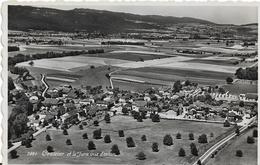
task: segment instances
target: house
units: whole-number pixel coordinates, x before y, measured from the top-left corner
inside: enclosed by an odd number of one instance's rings
[[[56,105],[56,106],[64,104],[63,103],[63,101],[59,99],[51,98],[45,98],[44,102],[43,100],[42,103],[44,106],[52,106]]]

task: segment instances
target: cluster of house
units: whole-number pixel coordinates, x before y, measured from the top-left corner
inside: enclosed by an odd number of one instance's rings
[[[126,91],[122,91],[118,89],[110,89],[105,92],[100,88],[95,88],[100,91],[94,91],[90,89],[76,89],[69,86],[64,86],[54,89],[48,91],[46,95],[49,97],[42,99],[40,92],[34,92],[28,95],[36,113],[32,116],[30,116],[30,121],[28,124],[36,129],[39,129],[42,123],[47,121],[47,123],[55,121],[59,125],[65,124],[72,125],[85,120],[101,119],[106,113],[117,114],[125,113],[125,110],[129,111],[146,111],[148,116],[151,113],[159,113],[171,112],[171,115],[178,116],[185,118],[206,119],[210,119],[220,113],[225,113],[225,117],[228,116],[231,121],[236,120],[245,114],[237,110],[226,108],[217,110],[211,106],[219,107],[223,102],[236,102],[238,105],[238,100],[227,100],[230,96],[226,94],[219,97],[224,99],[216,100],[213,96],[217,94],[211,94],[207,92],[207,89],[191,85],[188,85],[183,87],[179,92],[175,92],[171,89],[158,89],[150,88],[141,93]],[[213,102],[210,106],[208,101]]]

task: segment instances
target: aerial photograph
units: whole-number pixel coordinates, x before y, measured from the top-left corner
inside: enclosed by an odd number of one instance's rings
[[[87,4],[83,5],[49,4],[32,4],[15,4],[7,6],[8,50],[8,164],[88,164],[153,165],[257,165],[258,121],[258,8],[254,6],[207,6],[135,5]]]

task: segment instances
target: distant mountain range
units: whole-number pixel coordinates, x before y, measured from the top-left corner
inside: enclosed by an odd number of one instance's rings
[[[25,31],[30,29],[37,30],[43,30],[64,31],[68,32],[83,31],[92,32],[96,31],[106,33],[124,32],[130,29],[163,29],[167,26],[179,23],[191,23],[210,24],[214,24],[214,23],[204,20],[187,17],[157,16],[159,15],[140,15],[125,13],[106,11],[101,10],[85,9],[62,10],[47,8],[43,8],[27,6],[8,6],[8,28],[11,30],[21,30]]]

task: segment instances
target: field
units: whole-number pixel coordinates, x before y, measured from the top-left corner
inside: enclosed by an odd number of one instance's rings
[[[157,54],[151,54],[155,52],[142,53],[144,52],[134,51],[135,52],[130,51],[124,52],[125,51],[122,51],[118,52],[110,52],[101,54],[93,55],[89,55],[87,56],[94,57],[104,58],[117,59],[133,61],[137,61],[144,60],[144,61],[148,60],[159,59],[164,58],[171,57],[171,56],[164,54],[165,55]]]
[[[226,77],[231,76],[233,75],[229,73],[224,73],[211,71],[201,70],[192,70],[169,68],[149,67],[145,67],[143,68],[132,69],[124,70],[114,73],[113,76],[118,77],[130,77],[134,79],[145,80],[149,82],[151,82],[151,80],[158,80],[162,82],[162,84],[171,84],[175,81],[180,80],[189,80],[193,82],[196,82],[200,84],[212,85],[215,84],[221,84],[225,83],[225,81]]]
[[[252,134],[253,130],[248,131],[248,132],[241,136],[236,138],[235,141],[230,144],[225,148],[214,158],[207,163],[207,165],[257,165],[257,144],[258,142],[256,137],[255,140],[256,140],[254,144],[248,144],[246,141],[247,136],[252,136]],[[237,157],[235,156],[236,150],[241,150],[243,153],[243,157]]]
[[[63,135],[61,131],[53,130],[49,130],[45,133],[43,133],[33,141],[31,148],[20,147],[17,151],[20,157],[16,159],[10,159],[9,163],[37,163],[41,162],[50,163],[84,163],[93,164],[91,163],[100,164],[104,163],[108,164],[175,164],[189,165],[194,158],[190,153],[189,146],[191,142],[195,142],[201,154],[207,145],[198,144],[197,140],[192,141],[188,140],[188,133],[193,132],[196,140],[199,135],[203,133],[207,134],[209,141],[213,141],[218,136],[226,132],[229,128],[225,128],[220,124],[213,124],[187,121],[167,120],[162,120],[158,123],[154,123],[149,119],[144,120],[144,122],[137,122],[132,117],[124,116],[116,116],[111,119],[110,125],[102,121],[98,127],[92,126],[80,130],[76,125],[68,130],[69,135]],[[55,152],[63,152],[67,153],[72,151],[77,152],[94,152],[92,153],[102,152],[109,153],[110,149],[113,144],[117,144],[121,153],[119,156],[89,157],[78,157],[76,160],[71,157],[63,156],[62,158],[57,156],[51,157],[46,156],[46,157],[40,155],[45,150],[47,145],[53,146]],[[92,131],[98,128],[102,128],[102,136],[109,134],[111,137],[112,143],[108,144],[103,143],[103,139],[97,140],[92,139]],[[166,147],[168,146],[163,145],[163,138],[166,134],[171,134],[174,140],[174,145]],[[136,147],[132,148],[127,148],[125,140],[129,135],[135,140]],[[94,151],[88,151],[87,146],[89,140],[94,140],[97,149]],[[134,156],[142,150],[146,155],[146,161],[137,160]],[[152,152],[151,148],[152,142],[158,142],[160,151],[157,153]],[[182,146],[186,152],[187,157],[178,157],[178,151]],[[118,137],[118,130],[123,129],[126,137]],[[46,134],[50,134],[52,141],[46,142],[45,138]],[[34,156],[27,156],[27,152],[38,152],[38,155]],[[66,139],[71,139],[72,145],[68,147],[65,143]],[[82,134],[88,132],[88,140],[82,139]],[[176,139],[175,137],[178,132],[182,134],[182,139]],[[141,135],[146,135],[147,141],[145,142],[141,141]],[[214,137],[210,137],[208,136],[214,129]]]
[[[232,94],[240,94],[253,93],[257,93],[257,85],[243,84],[233,83],[235,84],[227,84],[222,87],[227,91],[228,91]]]

